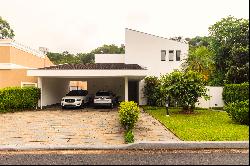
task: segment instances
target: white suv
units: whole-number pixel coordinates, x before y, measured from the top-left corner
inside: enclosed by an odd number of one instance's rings
[[[114,104],[115,104],[115,100],[114,95],[111,91],[98,91],[95,96],[94,101],[94,105],[95,107],[100,106],[110,106],[108,107],[113,108]]]
[[[62,98],[61,103],[62,108],[69,107],[76,107],[83,108],[88,102],[88,95],[87,97],[88,91],[84,90],[73,90],[71,91],[67,94],[66,95],[66,96]]]

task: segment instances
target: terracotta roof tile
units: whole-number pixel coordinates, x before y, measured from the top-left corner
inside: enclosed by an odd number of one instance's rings
[[[82,70],[80,69],[87,70],[145,70],[145,68],[143,68],[137,64],[133,64],[117,63],[96,63],[92,64],[65,64],[53,66],[43,68],[39,68],[39,69],[46,70]]]

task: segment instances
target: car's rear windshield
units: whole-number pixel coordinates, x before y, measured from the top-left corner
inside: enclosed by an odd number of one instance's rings
[[[66,93],[66,96],[86,96],[88,93],[88,91],[84,90],[74,90],[70,91],[67,95]]]
[[[108,92],[98,92],[97,91],[96,96],[110,96],[110,93]]]

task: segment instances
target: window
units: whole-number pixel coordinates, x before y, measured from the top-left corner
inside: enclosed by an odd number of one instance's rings
[[[169,61],[173,61],[174,59],[174,50],[169,50]]]
[[[166,50],[161,50],[161,61],[165,61],[166,59]]]
[[[21,87],[37,87],[37,83],[27,82],[21,82]]]
[[[176,61],[180,61],[181,50],[180,52],[180,50],[176,50]]]

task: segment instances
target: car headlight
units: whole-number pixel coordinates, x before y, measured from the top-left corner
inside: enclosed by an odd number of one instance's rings
[[[64,101],[64,99],[61,100]]]
[[[81,99],[77,99],[76,101],[81,101]]]

